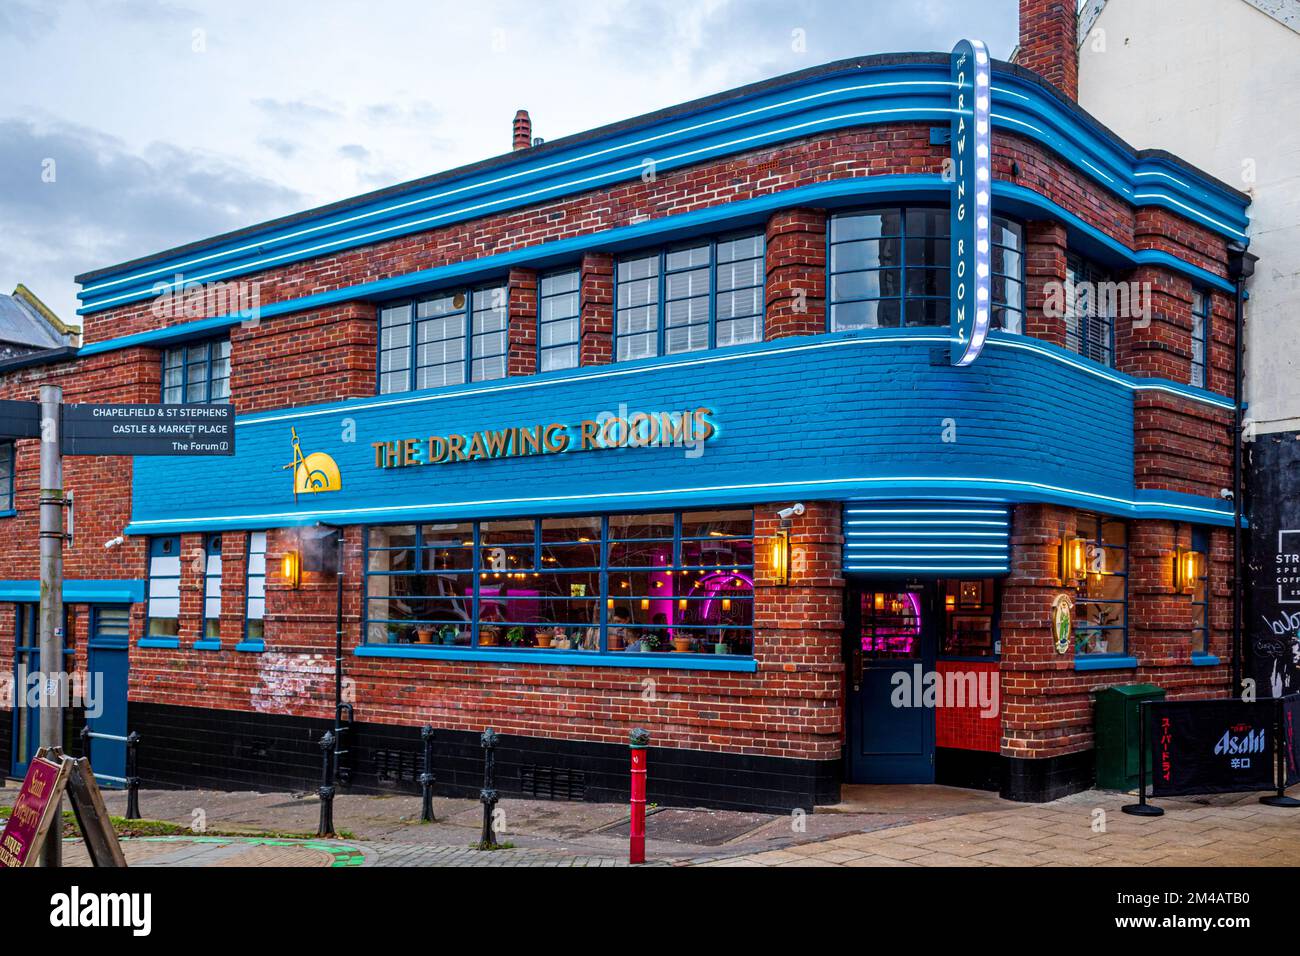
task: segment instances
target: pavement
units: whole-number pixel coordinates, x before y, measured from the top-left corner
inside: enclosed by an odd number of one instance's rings
[[[658,866],[1164,866],[1300,865],[1300,811],[1261,806],[1254,794],[1161,800],[1164,817],[1142,818],[1123,815],[1120,809],[1132,796],[1091,790],[1046,804],[1017,804],[988,793],[935,786],[844,787],[843,803],[807,814],[780,815],[652,806],[647,818],[647,861]],[[130,866],[281,866],[285,867],[432,866],[626,867],[629,815],[624,805],[505,799],[499,804],[498,839],[504,848],[487,852],[472,848],[481,835],[482,807],[475,800],[436,798],[434,823],[420,823],[418,796],[339,794],[333,809],[338,838],[314,838],[320,809],[316,794],[142,790],[140,805],[146,819],[174,824],[166,836],[155,826],[121,840]],[[68,865],[89,865],[79,839],[69,838],[64,853]],[[125,793],[105,791],[105,801],[115,817],[125,811]],[[18,791],[16,781],[0,790],[0,808],[9,805]]]

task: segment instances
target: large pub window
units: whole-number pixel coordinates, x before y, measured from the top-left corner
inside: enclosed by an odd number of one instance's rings
[[[694,243],[626,257],[617,262],[615,300],[615,359],[619,361],[702,350],[760,341],[763,336],[765,265],[765,240],[762,232]]]
[[[949,213],[948,209],[919,207],[877,209],[837,214],[831,218],[829,237],[829,328],[834,331],[870,328],[927,327],[950,324],[950,290]],[[1021,225],[1004,217],[992,218],[991,269],[992,327],[1019,334],[1023,325],[1023,235]]]
[[[676,513],[510,519],[368,528],[366,548],[366,641],[371,644],[456,646],[541,652],[752,655],[754,542],[752,510],[716,510]]]
[[[498,284],[465,291],[442,293],[420,300],[390,306],[379,310],[379,393],[386,394],[504,378],[506,374],[508,311],[508,287]]]
[[[561,271],[541,276],[538,293],[538,371],[545,372],[579,367],[580,354],[580,275],[578,270]]]
[[[1128,566],[1127,525],[1123,520],[1090,514],[1080,514],[1076,533],[1085,540],[1086,558],[1086,574],[1077,596],[1075,634],[1076,656],[1121,655],[1127,652],[1128,596]]]

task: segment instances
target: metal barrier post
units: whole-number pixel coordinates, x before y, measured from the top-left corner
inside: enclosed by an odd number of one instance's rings
[[[420,732],[423,743],[423,771],[418,778],[422,788],[422,799],[421,822],[435,822],[432,802],[434,777],[433,770],[433,746],[434,728],[430,725],[425,725]]]
[[[493,817],[498,798],[498,794],[495,788],[495,759],[494,752],[498,736],[490,726],[481,734],[481,745],[484,750],[484,771],[483,786],[480,793],[480,799],[483,805],[483,823],[479,849],[493,849],[497,844],[493,824]]]
[[[649,732],[642,728],[635,728],[630,733],[631,774],[630,787],[630,829],[629,864],[643,864],[645,860],[645,824],[646,814],[647,750],[650,738]]]
[[[1147,717],[1145,710],[1148,702],[1138,701],[1139,731],[1139,803],[1121,806],[1122,813],[1131,815],[1155,817],[1164,815],[1164,809],[1147,803]]]
[[[334,835],[333,810],[333,801],[335,793],[333,763],[334,750],[336,739],[332,731],[327,731],[319,742],[323,761],[322,782],[318,792],[321,806],[318,835],[322,837]]]
[[[1275,739],[1275,780],[1277,789],[1275,794],[1259,798],[1259,803],[1270,806],[1288,808],[1300,807],[1300,800],[1286,795],[1287,772],[1286,755],[1286,733],[1284,712],[1284,698],[1276,698]]]
[[[128,792],[126,813],[125,817],[129,820],[137,820],[142,818],[139,807],[139,794],[140,778],[138,774],[138,749],[141,739],[140,735],[133,731],[128,734],[127,739],[126,771]]]

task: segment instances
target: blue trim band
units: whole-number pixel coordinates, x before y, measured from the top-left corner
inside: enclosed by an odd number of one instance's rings
[[[427,230],[635,180],[644,173],[648,159],[660,173],[837,130],[888,123],[923,122],[945,125],[951,115],[949,67],[945,59],[928,62],[850,63],[836,69],[786,78],[664,117],[651,117],[571,142],[560,141],[509,161],[412,186],[406,193],[391,191],[343,210],[334,209],[249,231],[235,238],[102,272],[80,291],[81,315],[147,298],[175,285],[176,274],[189,283],[222,280]],[[1159,157],[1142,156],[1075,113],[1043,87],[1004,68],[995,68],[992,119],[995,130],[1018,133],[1056,152],[1077,170],[1132,205],[1161,206],[1232,239],[1245,239],[1247,199],[1223,185]]]
[[[1198,667],[1219,665],[1221,662],[1217,656],[1203,652],[1194,652],[1191,656],[1191,664]]]
[[[624,653],[520,651],[433,647],[419,647],[411,645],[359,645],[352,652],[359,657],[416,659],[553,665],[746,672],[757,672],[757,661],[719,655],[713,657],[699,654],[663,655],[628,652]]]
[[[122,579],[90,579],[86,580],[65,580],[63,590],[64,603],[93,604],[131,604],[144,602],[145,584],[144,580]],[[40,599],[40,586],[38,580],[6,580],[0,582],[0,602],[37,603]]]
[[[1086,657],[1080,658],[1076,657],[1074,667],[1075,671],[1093,671],[1131,669],[1136,669],[1138,662],[1136,657],[1127,655],[1107,655],[1103,656]]]

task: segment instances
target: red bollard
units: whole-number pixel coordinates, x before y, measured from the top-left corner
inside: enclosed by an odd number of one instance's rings
[[[631,763],[631,806],[629,864],[643,864],[645,859],[646,776],[647,772],[646,750],[650,739],[649,732],[641,728],[635,728],[630,735]]]

